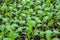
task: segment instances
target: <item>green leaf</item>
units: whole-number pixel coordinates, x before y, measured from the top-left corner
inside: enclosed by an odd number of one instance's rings
[[[48,17],[50,17],[50,19],[53,15],[53,13],[47,13]]]
[[[59,18],[60,20],[60,11],[56,14],[58,20]]]
[[[43,13],[43,11],[38,10],[38,16],[41,17],[45,15],[45,13]]]
[[[50,17],[46,16],[42,18],[44,19],[43,20],[44,22],[48,20],[48,18]]]
[[[27,15],[27,19],[26,17],[27,22],[31,20],[31,19],[30,15]]]
[[[51,19],[48,24],[48,26],[52,26],[54,22],[54,21],[55,20]]]
[[[6,31],[12,31],[11,28],[10,24],[8,23],[6,23]]]
[[[22,28],[24,27],[19,27],[16,31],[16,32],[20,32],[21,31],[22,33]]]
[[[40,36],[43,37],[44,37],[44,31],[40,31]]]
[[[2,11],[7,10],[7,7],[5,3],[4,3],[2,7],[1,8]]]
[[[24,0],[22,0],[22,4],[25,5],[26,3],[26,1]]]
[[[18,38],[18,33],[12,32],[12,30],[9,34],[9,37],[12,39],[10,40],[14,40],[17,36]]]
[[[42,22],[38,17],[35,17],[35,22],[39,23],[43,23]]]
[[[53,33],[56,34],[60,34],[60,32],[57,30],[53,30]]]
[[[2,18],[3,20],[3,22],[8,22],[9,18]]]
[[[57,22],[58,25],[60,25],[60,22]]]
[[[54,38],[51,40],[59,40],[59,38]]]
[[[0,40],[2,40],[2,36],[0,34]]]
[[[34,32],[33,36],[34,35],[38,35],[39,30],[35,29]]]
[[[49,7],[50,7],[50,0],[46,0],[46,6]]]
[[[32,27],[36,25],[35,21],[30,20],[27,24],[29,27]]]
[[[25,20],[21,20],[23,21],[19,21],[20,24],[25,24]]]
[[[2,32],[5,28],[5,25],[0,25],[0,29]]]
[[[3,40],[12,40],[9,38],[3,38]]]
[[[30,34],[32,32],[32,28],[31,27],[27,27],[27,33]]]
[[[2,16],[0,13],[0,18],[1,20]]]
[[[51,40],[51,35],[52,31],[50,30],[48,30],[44,33],[46,33],[46,38],[47,40]]]

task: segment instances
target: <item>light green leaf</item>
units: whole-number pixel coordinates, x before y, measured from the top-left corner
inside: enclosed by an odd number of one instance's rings
[[[56,14],[58,20],[59,18],[60,20],[60,11]]]
[[[59,40],[59,38],[54,38],[51,40]]]
[[[46,38],[47,40],[51,40],[51,35],[52,31],[50,30],[48,30],[44,33],[46,33]]]
[[[2,40],[2,36],[0,34],[0,40]]]
[[[35,29],[34,31],[34,35],[38,35],[39,30]]]
[[[46,6],[49,7],[50,7],[50,0],[46,0]]]
[[[48,20],[48,18],[50,17],[46,16],[42,18],[44,19],[43,20],[44,22]]]
[[[5,28],[5,25],[0,25],[0,29],[2,32]]]
[[[54,22],[54,21],[55,20],[51,19],[48,24],[48,26],[52,26]]]
[[[40,36],[43,37],[44,37],[44,31],[40,31]]]
[[[9,37],[12,39],[10,40],[14,40],[17,36],[18,38],[18,33],[12,32],[12,30],[9,34]]]
[[[60,34],[60,32],[57,30],[53,30],[53,33],[56,34]]]
[[[24,27],[20,27],[15,31],[18,32],[22,31],[22,28]]]
[[[12,40],[9,38],[3,38],[3,40]]]
[[[20,24],[25,24],[25,20],[21,20],[23,21],[19,21]]]

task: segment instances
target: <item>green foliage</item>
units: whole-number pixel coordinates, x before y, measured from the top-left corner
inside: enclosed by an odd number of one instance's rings
[[[0,40],[59,40],[60,38],[60,0],[0,0]]]

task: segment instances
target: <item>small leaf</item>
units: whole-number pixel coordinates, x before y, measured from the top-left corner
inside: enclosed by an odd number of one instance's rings
[[[2,32],[5,28],[5,25],[0,25],[0,29]]]
[[[44,31],[40,31],[41,38],[42,37],[44,37]]]
[[[24,27],[20,27],[15,31],[18,32],[22,31],[22,28]]]
[[[48,26],[52,26],[54,22],[55,21],[51,19],[48,24]]]
[[[44,19],[43,20],[44,22],[48,20],[48,18],[50,17],[46,16],[42,18]]]
[[[1,8],[2,11],[7,10],[7,7],[5,3],[4,3],[2,7]]]
[[[49,7],[50,7],[50,0],[46,0],[46,6]]]
[[[25,24],[25,20],[21,20],[23,21],[19,21],[20,24]]]
[[[2,16],[0,13],[0,18],[1,20]]]
[[[39,30],[35,29],[34,31],[34,35],[38,35]]]
[[[51,40],[51,32],[52,34],[51,30],[48,30],[44,33],[46,33],[46,38],[47,40]]]
[[[60,34],[60,32],[56,30],[53,30],[53,33],[56,34]]]
[[[9,37],[12,39],[10,40],[14,40],[17,36],[18,38],[18,33],[12,32],[12,30],[9,34]]]
[[[2,36],[0,34],[0,40],[2,40]]]
[[[60,11],[56,14],[58,20],[59,18],[60,20]]]
[[[59,38],[54,38],[51,40],[59,40]]]
[[[9,38],[3,38],[3,40],[12,40]]]
[[[30,21],[26,24],[30,27],[32,27],[36,25],[35,21],[31,21],[33,20]]]
[[[60,25],[60,22],[57,22],[58,25]]]

